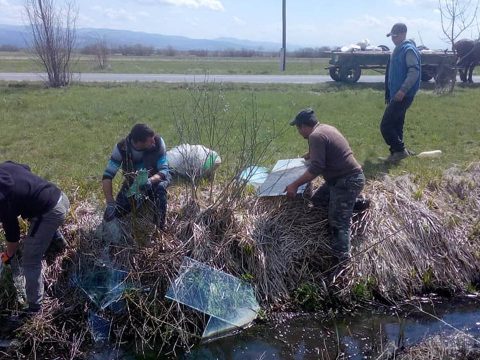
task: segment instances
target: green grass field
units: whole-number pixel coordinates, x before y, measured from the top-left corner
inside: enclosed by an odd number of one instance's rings
[[[358,160],[363,164],[369,178],[385,172],[393,174],[412,173],[426,181],[436,177],[445,169],[454,165],[465,166],[480,159],[480,123],[477,118],[480,111],[480,88],[457,88],[452,96],[437,96],[429,89],[421,91],[408,113],[405,128],[405,140],[408,147],[417,152],[428,150],[441,149],[445,155],[438,159],[406,159],[397,167],[388,168],[377,160],[378,156],[385,156],[388,151],[379,131],[379,124],[384,108],[381,85],[350,87],[324,84],[320,85],[255,85],[225,85],[221,91],[212,90],[211,95],[221,108],[221,116],[216,119],[219,129],[225,123],[230,137],[241,140],[241,119],[249,119],[253,107],[263,125],[260,136],[274,138],[268,150],[271,155],[262,165],[272,166],[277,159],[297,157],[306,151],[307,144],[288,123],[299,109],[310,106],[316,110],[321,121],[336,126],[348,139]],[[180,143],[176,122],[187,122],[196,115],[191,113],[192,87],[185,85],[80,85],[65,89],[43,89],[39,85],[2,83],[0,87],[0,131],[2,138],[0,162],[8,159],[31,164],[35,172],[58,183],[68,191],[83,197],[100,191],[100,179],[110,152],[117,140],[126,134],[135,122],[147,122],[164,137],[169,148]],[[217,149],[222,157],[235,150],[231,148]]]
[[[184,74],[281,74],[278,58],[227,58],[177,57],[146,56],[140,57],[114,55],[110,57],[108,69],[103,70],[99,68],[93,56],[82,55],[75,57],[73,72],[139,73],[151,74],[155,73]],[[0,53],[0,72],[39,72],[45,70],[30,56],[23,53]],[[328,59],[310,59],[288,58],[287,67],[285,74],[309,74],[313,75],[328,74],[328,70],[324,70],[328,65]]]

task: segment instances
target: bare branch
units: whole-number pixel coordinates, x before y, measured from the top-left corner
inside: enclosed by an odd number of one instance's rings
[[[456,41],[460,36],[463,33],[473,25],[476,21],[479,4],[479,0],[438,0],[438,8],[440,15],[442,31],[446,38],[445,39],[454,51],[454,45]]]
[[[78,11],[73,1],[67,1],[62,9],[55,6],[55,0],[25,0],[25,11],[31,31],[32,37],[31,51],[37,56],[38,60],[45,69],[48,76],[48,84],[52,87],[59,87],[68,85],[72,77],[71,65],[72,53],[76,39],[76,22]]]

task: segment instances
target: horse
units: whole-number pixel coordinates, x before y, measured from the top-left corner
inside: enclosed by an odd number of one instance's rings
[[[457,55],[457,61],[456,66],[460,68],[460,78],[462,82],[466,82],[473,83],[472,77],[473,71],[475,67],[480,61],[480,44],[479,40],[461,39],[454,44],[453,48]]]

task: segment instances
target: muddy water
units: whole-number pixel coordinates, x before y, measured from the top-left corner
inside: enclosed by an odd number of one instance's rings
[[[436,300],[433,304],[430,300],[420,300],[399,308],[379,308],[375,311],[360,311],[328,321],[321,317],[309,314],[283,315],[273,323],[258,324],[235,335],[216,340],[196,347],[190,353],[180,355],[183,359],[335,359],[340,354],[342,358],[355,359],[376,359],[382,354],[393,354],[394,349],[411,346],[419,343],[426,338],[438,334],[451,335],[460,330],[478,338],[480,334],[480,298],[464,298],[449,302]]]

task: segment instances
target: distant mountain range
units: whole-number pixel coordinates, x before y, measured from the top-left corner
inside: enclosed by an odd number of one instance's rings
[[[140,44],[146,46],[151,46],[157,49],[162,49],[170,47],[180,50],[210,50],[210,51],[231,49],[240,50],[240,49],[270,51],[279,51],[281,47],[281,43],[267,42],[260,42],[230,38],[206,39],[196,39],[180,36],[174,36],[122,30],[81,28],[77,30],[77,42],[76,46],[80,48],[94,43],[100,39],[105,39],[110,46],[120,46]],[[30,32],[28,27],[22,26],[0,25],[0,46],[5,45],[9,45],[24,48],[31,38]],[[302,47],[289,44],[288,50],[296,50]]]

